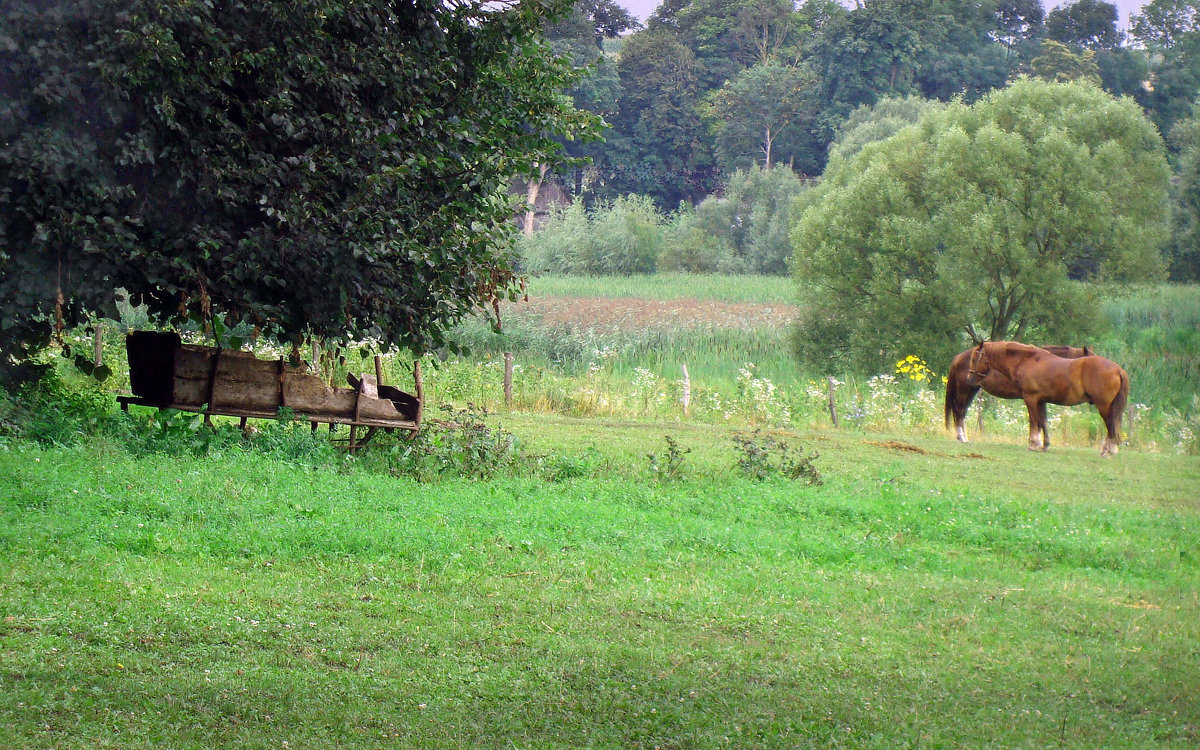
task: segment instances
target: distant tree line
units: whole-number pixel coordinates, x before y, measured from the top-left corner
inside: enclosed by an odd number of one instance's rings
[[[1177,178],[1175,230],[1170,245],[1172,277],[1200,278],[1196,247],[1200,239],[1196,172],[1198,142],[1193,109],[1200,87],[1200,3],[1183,0],[1152,0],[1123,32],[1115,5],[1101,0],[1078,0],[1047,12],[1040,0],[863,0],[850,9],[833,0],[666,0],[641,29],[625,11],[606,0],[582,0],[569,18],[546,29],[553,45],[589,71],[570,92],[578,107],[600,114],[610,126],[603,142],[565,144],[569,154],[591,158],[591,164],[556,176],[590,206],[630,194],[649,196],[663,213],[720,193],[736,170],[784,165],[803,176],[818,177],[826,167],[831,147],[853,113],[885,100],[976,101],[1025,75],[1052,81],[1090,80],[1115,97],[1131,97],[1167,141]]]

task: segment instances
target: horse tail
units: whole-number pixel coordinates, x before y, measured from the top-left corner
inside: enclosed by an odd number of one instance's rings
[[[944,424],[946,429],[950,429],[951,418],[954,406],[957,401],[958,395],[957,379],[952,371],[948,377],[944,405]]]
[[[1113,419],[1114,429],[1120,422],[1127,405],[1130,387],[1130,381],[1127,372],[1122,368],[1120,368],[1120,386],[1111,404],[1111,412]]]

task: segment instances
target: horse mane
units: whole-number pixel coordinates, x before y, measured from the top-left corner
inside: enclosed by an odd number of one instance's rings
[[[993,342],[993,345],[1001,350],[1001,356],[994,359],[989,356],[989,364],[1000,371],[1012,380],[1016,380],[1014,371],[1023,362],[1050,353],[1038,347],[1011,341]]]

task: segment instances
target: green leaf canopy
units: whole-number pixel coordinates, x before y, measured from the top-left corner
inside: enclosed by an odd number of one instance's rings
[[[919,122],[842,159],[836,152],[819,184],[802,196],[793,235],[797,273],[808,304],[799,339],[802,353],[815,360],[846,360],[874,366],[904,353],[946,358],[971,339],[1026,339],[1064,343],[1083,340],[1099,321],[1095,287],[1069,283],[1069,279],[1154,280],[1163,277],[1162,245],[1167,231],[1169,175],[1162,138],[1130,99],[1115,99],[1088,82],[1061,84],[1024,78],[969,107],[959,102],[925,114]]]
[[[567,0],[527,0],[493,3],[482,0],[376,0],[348,3],[331,0],[125,0],[34,2],[3,0],[0,51],[0,343],[8,366],[45,341],[57,313],[69,324],[89,312],[110,310],[114,289],[123,288],[168,318],[221,314],[256,324],[284,341],[312,334],[335,342],[365,338],[423,351],[440,345],[447,327],[511,289],[513,258],[507,246],[512,208],[504,193],[511,177],[555,158],[557,137],[591,133],[599,120],[576,111],[562,92],[571,84],[570,66],[554,58],[539,36],[543,21],[568,9]]]

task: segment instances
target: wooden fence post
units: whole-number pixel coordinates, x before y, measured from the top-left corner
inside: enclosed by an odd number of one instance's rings
[[[684,417],[688,417],[690,412],[691,388],[689,371],[686,363],[681,363],[682,379],[682,391],[681,402]]]
[[[828,388],[828,406],[831,417],[832,423],[835,428],[839,427],[839,421],[836,410],[835,395],[837,381],[831,376],[827,376]]]
[[[416,423],[419,427],[422,423],[425,404],[425,397],[419,357],[414,359],[413,366],[413,374],[417,400],[418,400]],[[415,437],[417,433],[413,432],[411,437]]]
[[[510,351],[503,352],[504,368],[503,393],[504,403],[506,407],[511,407],[513,396],[513,353]]]
[[[97,321],[94,328],[94,363],[97,368],[103,365],[103,324]]]

